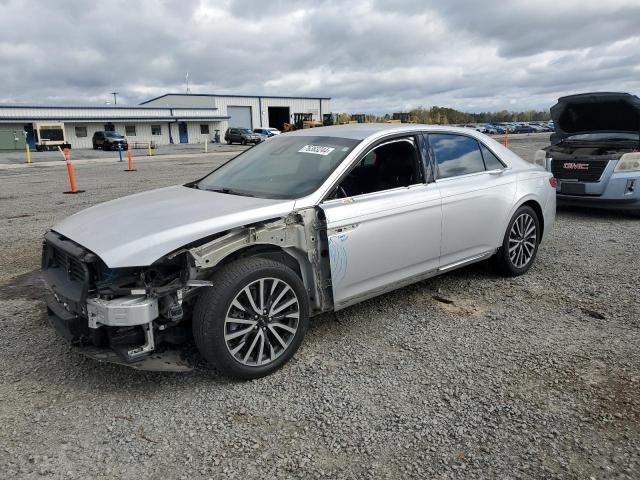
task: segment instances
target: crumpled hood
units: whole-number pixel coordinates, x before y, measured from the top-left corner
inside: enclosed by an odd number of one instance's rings
[[[561,139],[578,133],[617,132],[636,133],[640,132],[640,98],[626,93],[594,92],[567,96],[559,98],[557,104],[552,107],[550,111],[556,133]]]
[[[292,211],[295,200],[276,200],[247,197],[200,190],[181,186],[173,186],[132,195],[94,206],[72,215],[53,227],[53,230],[65,236],[96,254],[111,268],[149,265],[163,256],[185,245],[213,234],[237,227],[273,218],[284,217]]]

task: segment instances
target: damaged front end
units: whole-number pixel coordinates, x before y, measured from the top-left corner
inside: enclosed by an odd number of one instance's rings
[[[182,300],[185,286],[184,267],[177,262],[157,266],[110,269],[94,254],[54,231],[50,231],[45,235],[42,258],[42,273],[50,291],[46,299],[50,322],[63,337],[83,353],[99,360],[123,364],[140,369],[182,371],[193,368],[170,347],[184,344],[189,338],[189,330],[178,326],[184,315]]]
[[[332,302],[326,231],[320,210],[311,208],[290,214],[284,218],[223,232],[175,251],[147,267],[108,268],[98,256],[53,230],[45,235],[42,258],[43,276],[50,290],[47,300],[49,321],[62,336],[82,353],[97,360],[124,365],[143,370],[184,371],[194,368],[182,353],[183,345],[191,340],[191,312],[201,288],[212,286],[210,278],[223,264],[245,255],[274,256],[294,266],[304,280],[315,313],[332,309]]]

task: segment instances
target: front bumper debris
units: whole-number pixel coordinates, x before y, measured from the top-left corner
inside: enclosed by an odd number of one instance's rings
[[[143,326],[145,334],[145,344],[132,350],[123,348],[116,350],[105,347],[99,347],[91,344],[90,340],[92,333],[87,320],[68,311],[61,306],[53,295],[47,295],[48,320],[51,325],[77,352],[100,362],[111,363],[126,366],[137,370],[154,371],[181,372],[192,371],[194,367],[189,361],[182,356],[182,352],[178,349],[164,348],[160,350],[155,350],[152,324],[147,324]]]

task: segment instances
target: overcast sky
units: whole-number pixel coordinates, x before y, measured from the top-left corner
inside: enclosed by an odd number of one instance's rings
[[[562,94],[599,90],[640,92],[640,0],[529,0],[467,1],[445,0],[342,1],[226,0],[114,0],[95,2],[80,0],[0,0],[0,103],[105,103],[113,90],[120,92],[118,103],[133,104],[167,92],[185,92],[185,72],[190,72],[191,93],[215,93],[332,96],[334,112],[393,112],[419,106],[448,106],[466,111],[546,109]]]

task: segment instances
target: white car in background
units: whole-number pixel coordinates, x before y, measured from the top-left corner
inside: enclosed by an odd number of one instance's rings
[[[275,137],[248,150],[200,180],[125,197],[84,210],[63,220],[44,236],[42,270],[52,294],[47,299],[50,323],[69,341],[90,357],[149,370],[185,370],[191,367],[180,355],[180,346],[193,339],[201,354],[224,375],[246,379],[268,375],[286,363],[300,346],[311,316],[340,309],[406,285],[493,257],[505,275],[521,275],[531,267],[544,234],[553,226],[555,215],[555,178],[539,166],[528,163],[492,139],[468,128],[399,124],[360,124],[295,131]]]
[[[280,130],[279,130],[275,128],[269,128],[271,127],[266,128],[262,127],[264,128],[254,128],[253,132],[258,134],[265,138],[269,138],[281,134]]]

